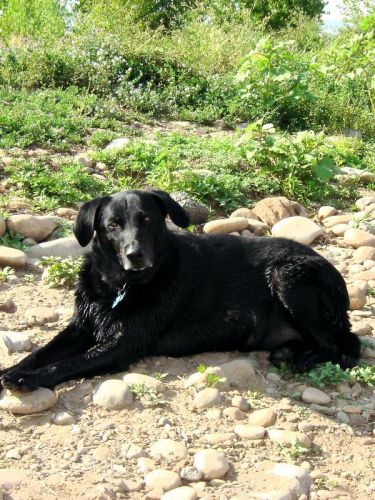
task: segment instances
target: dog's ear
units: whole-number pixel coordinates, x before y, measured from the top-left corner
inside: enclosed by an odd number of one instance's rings
[[[175,201],[171,198],[169,194],[161,190],[152,190],[151,192],[155,197],[161,209],[164,216],[168,214],[173,223],[182,228],[186,228],[190,224],[190,220],[189,216],[183,208]]]
[[[84,247],[88,245],[91,240],[93,236],[98,213],[103,200],[108,197],[100,197],[90,201],[82,204],[78,212],[74,226],[74,233],[76,238],[81,246]]]

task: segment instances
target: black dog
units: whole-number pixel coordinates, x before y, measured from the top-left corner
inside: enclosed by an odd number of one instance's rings
[[[208,351],[241,350],[269,350],[271,362],[289,361],[297,371],[309,370],[319,362],[331,361],[345,367],[354,366],[360,355],[359,339],[351,333],[347,312],[349,301],[344,280],[334,267],[310,248],[286,239],[270,238],[244,238],[227,235],[198,236],[185,232],[172,232],[166,229],[165,218],[168,214],[176,226],[185,227],[189,224],[187,213],[163,191],[130,191],[96,199],[83,205],[79,211],[75,227],[75,236],[83,247],[93,239],[92,250],[85,259],[76,292],[76,312],[68,326],[44,347],[34,352],[16,365],[3,371],[0,376],[3,387],[19,390],[31,390],[41,386],[52,388],[58,384],[73,378],[87,377],[126,370],[130,364],[146,356],[162,355],[175,357]]]

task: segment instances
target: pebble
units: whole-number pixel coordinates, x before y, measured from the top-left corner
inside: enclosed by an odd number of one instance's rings
[[[0,303],[0,312],[4,312],[8,314],[12,314],[16,312],[17,311],[17,307],[14,301],[9,299],[2,303]]]
[[[223,412],[223,415],[230,418],[234,420],[243,420],[247,418],[247,417],[246,413],[245,413],[238,408],[232,407],[227,407],[229,408],[225,408]]]
[[[230,233],[234,231],[241,231],[248,228],[248,219],[241,217],[233,217],[228,219],[220,219],[211,221],[205,224],[203,228],[204,233],[209,234]]]
[[[201,471],[196,467],[192,466],[188,466],[181,469],[180,474],[181,479],[182,479],[188,482],[197,482],[201,480],[203,475]]]
[[[360,309],[364,307],[367,301],[367,286],[365,282],[364,285],[356,283],[358,284],[347,285],[348,292],[350,301],[350,307],[349,305],[350,310],[356,310]]]
[[[310,403],[314,403],[320,405],[326,405],[330,404],[331,400],[331,397],[322,391],[313,387],[307,387],[303,392],[301,397],[304,402]]]
[[[122,450],[121,448],[122,456],[123,456],[127,459],[137,459],[144,456],[146,454],[145,453],[142,447],[132,444],[126,444],[126,443],[122,445]]]
[[[337,209],[331,206],[323,206],[319,208],[318,213],[318,218],[320,219],[324,219],[331,216],[335,215],[337,213]]]
[[[14,268],[21,268],[25,267],[27,259],[26,255],[23,251],[16,249],[4,246],[0,246],[0,266],[8,266]]]
[[[111,461],[114,459],[115,455],[114,451],[110,448],[106,446],[99,446],[93,450],[92,453],[93,458],[98,461],[103,462]]]
[[[107,380],[99,384],[93,396],[93,403],[109,410],[119,410],[127,407],[133,403],[133,394],[130,390],[128,384],[120,380],[112,379],[114,380]]]
[[[310,405],[311,410],[316,411],[322,414],[329,416],[334,416],[336,411],[334,407],[325,406],[313,403]]]
[[[232,406],[237,408],[241,410],[243,412],[248,412],[251,408],[250,404],[249,403],[243,396],[237,396],[239,395],[235,396],[234,396],[231,401]]]
[[[183,486],[178,488],[171,490],[164,494],[161,498],[161,500],[193,500],[197,499],[197,495],[196,491],[192,488],[187,486]]]
[[[129,386],[136,385],[144,385],[146,388],[151,389],[158,393],[164,392],[165,388],[163,382],[153,377],[144,374],[134,373],[128,373],[123,377],[123,381],[127,383]]]
[[[375,259],[375,248],[372,246],[361,246],[355,250],[352,255],[352,258],[355,263],[363,264],[366,260],[371,260]]]
[[[204,438],[205,441],[210,444],[214,445],[226,443],[224,444],[230,444],[234,439],[236,437],[234,433],[226,432],[228,433],[216,433],[206,434]]]
[[[179,475],[175,472],[164,469],[155,469],[147,474],[144,479],[145,484],[148,489],[152,490],[156,489],[160,489],[164,492],[177,488],[181,485],[181,480]]]
[[[194,456],[194,461],[193,465],[202,472],[203,476],[206,480],[217,479],[221,478],[228,472],[229,468],[229,463],[224,454],[212,449],[206,449],[197,452]]]
[[[310,448],[312,443],[309,437],[303,433],[286,430],[276,429],[268,429],[268,435],[271,441],[276,442],[283,445],[292,445],[296,442],[298,442],[307,448]]]
[[[356,249],[363,246],[368,246],[375,247],[375,236],[367,232],[360,229],[348,229],[344,234],[344,240],[347,244]]]
[[[181,442],[176,441],[169,439],[161,439],[151,445],[150,450],[150,454],[152,458],[162,457],[171,460],[181,460],[185,458],[188,454],[185,444]]]
[[[40,306],[41,307],[32,307],[26,310],[24,316],[25,320],[29,326],[44,325],[47,323],[52,323],[57,321],[59,317],[58,313],[53,309],[48,307],[44,307]]]
[[[251,425],[239,425],[241,424],[234,426],[234,433],[238,435],[240,437],[244,439],[255,439],[253,440],[259,439],[263,439],[267,430],[264,427]]]
[[[204,389],[196,394],[193,401],[193,406],[198,409],[208,408],[216,405],[220,403],[222,399],[221,395],[218,389],[211,387]]]
[[[0,395],[0,408],[15,414],[23,414],[23,415],[42,412],[52,407],[56,404],[58,397],[54,392],[46,388],[40,388],[34,391],[22,393],[20,392],[12,392],[6,389],[3,390]]]
[[[298,425],[298,431],[302,432],[303,433],[310,432],[314,429],[314,425],[308,422],[299,422]]]
[[[60,412],[56,413],[52,420],[55,425],[70,425],[75,423],[75,418],[72,414],[62,411],[64,412]]]
[[[261,409],[253,411],[249,416],[248,422],[252,425],[257,426],[265,427],[269,427],[275,424],[277,417],[276,412],[271,408],[264,408],[266,409]]]
[[[16,352],[30,351],[32,346],[31,340],[32,336],[29,334],[19,332],[9,331],[0,331],[0,349],[8,355],[12,354]]]
[[[298,217],[290,217],[280,221],[273,226],[271,232],[274,237],[282,237],[290,239],[306,245],[310,245],[314,241],[324,234],[323,229],[314,222],[306,217],[296,216]]]
[[[337,420],[338,420],[342,423],[348,424],[350,423],[350,419],[348,415],[344,412],[342,411],[338,411],[336,415]]]
[[[335,225],[330,228],[331,232],[337,236],[343,236],[344,234],[350,227],[348,224],[338,224],[336,225]]]

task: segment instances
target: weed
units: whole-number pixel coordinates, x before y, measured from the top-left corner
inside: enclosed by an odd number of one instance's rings
[[[43,275],[43,281],[47,284],[53,287],[73,288],[76,283],[83,259],[82,258],[74,259],[70,257],[69,258],[61,260],[54,258],[49,258],[42,261],[42,265],[49,264]]]
[[[247,400],[251,407],[251,408],[256,409],[266,408],[268,406],[267,402],[263,399],[264,395],[262,393],[255,391],[249,391],[246,396],[246,400]]]
[[[293,444],[289,445],[283,444],[277,444],[277,447],[282,454],[290,458],[291,459],[295,460],[306,455],[309,451],[309,450],[302,445],[297,439]]]
[[[157,372],[153,374],[154,378],[155,378],[160,381],[162,381],[166,378],[168,377],[168,373]]]
[[[8,266],[6,266],[1,269],[0,270],[0,283],[7,281],[9,277],[14,275],[15,274],[14,269]]]
[[[23,251],[28,249],[29,245],[23,243],[22,241],[24,237],[10,230],[8,230],[4,235],[0,237],[0,245],[3,246],[14,248]]]
[[[326,362],[328,363],[321,364],[312,370],[306,373],[303,378],[310,383],[315,386],[320,387],[327,385],[334,385],[340,382],[345,381],[350,381],[351,379],[349,371],[344,370],[337,364],[330,362]]]
[[[362,365],[353,368],[350,370],[350,374],[351,378],[357,382],[365,384],[375,388],[375,366],[369,365]]]
[[[205,384],[209,387],[214,387],[219,383],[224,381],[224,379],[216,374],[211,372],[210,373],[210,368],[201,363],[201,364],[197,366],[196,371],[205,375]]]
[[[23,281],[27,283],[34,283],[36,282],[36,278],[35,274],[25,274],[23,277]]]
[[[165,400],[162,400],[155,390],[154,388],[149,387],[144,384],[134,384],[130,386],[130,390],[139,398],[143,398],[147,401],[146,402],[154,406],[165,403]]]
[[[375,297],[375,288],[373,287],[374,288],[369,288],[367,292],[367,295],[370,297]]]

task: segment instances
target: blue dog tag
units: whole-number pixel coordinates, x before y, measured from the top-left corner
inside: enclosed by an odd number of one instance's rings
[[[119,291],[117,296],[113,302],[112,306],[112,310],[113,309],[123,300],[126,295],[127,291],[126,289],[126,285],[124,285],[124,287]]]

